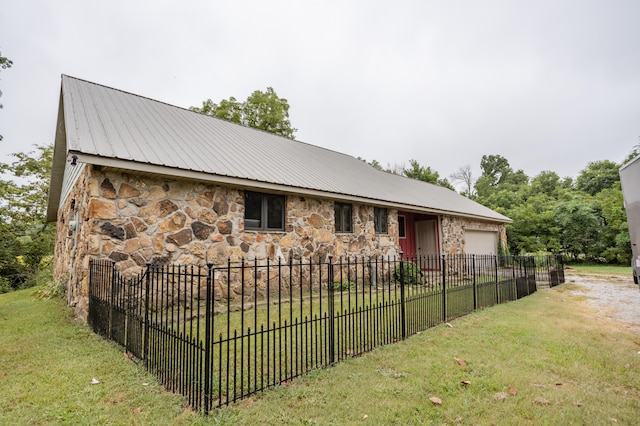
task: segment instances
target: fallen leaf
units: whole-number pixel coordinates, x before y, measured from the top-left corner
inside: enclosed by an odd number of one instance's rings
[[[573,404],[577,407],[581,407],[584,405],[580,402],[576,402]]]
[[[367,419],[368,417],[368,416],[366,413],[363,417],[363,419]]]
[[[467,385],[467,386],[471,384],[471,382],[467,380],[463,380],[462,382],[461,380],[461,384],[466,385]]]
[[[495,394],[495,399],[502,400],[506,399],[506,393],[502,392],[500,392]]]
[[[148,383],[142,383],[142,386],[148,386]]]
[[[461,366],[466,366],[467,364],[465,360],[463,359],[459,359],[461,358],[454,357],[454,360]]]
[[[99,381],[95,378],[93,378],[91,382],[91,384],[95,385],[100,383],[100,381]]]
[[[463,418],[460,416],[459,416],[453,421],[456,421],[454,422],[458,424],[462,423]]]
[[[508,389],[508,393],[514,396],[517,395],[517,389],[513,387],[509,387]]]
[[[442,404],[442,400],[439,398],[434,396],[429,398],[429,400],[435,404],[440,405]]]
[[[538,405],[549,405],[549,401],[544,398],[540,397],[536,397],[533,402]]]
[[[453,328],[453,326],[449,323],[447,322],[445,323],[448,327]]]
[[[135,414],[140,414],[141,410],[141,407],[138,407],[134,409],[133,412]]]
[[[613,423],[617,423],[618,421],[618,420],[614,418],[610,418],[610,419]]]
[[[564,386],[562,383],[557,383],[554,385],[558,388],[560,388]]]

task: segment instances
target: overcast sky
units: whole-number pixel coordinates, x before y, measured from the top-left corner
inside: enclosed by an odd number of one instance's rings
[[[186,108],[209,98],[216,101],[233,96],[243,101],[251,92],[271,87],[291,104],[290,117],[298,140],[389,165],[402,165],[412,158],[446,176],[469,163],[477,178],[482,155],[498,154],[507,158],[514,169],[522,169],[531,177],[546,169],[573,178],[591,161],[608,159],[620,163],[639,142],[640,130],[640,0],[513,1],[259,1],[217,1],[195,0],[149,1],[23,0],[3,2],[0,12],[0,53],[14,61],[12,69],[0,71],[1,104],[0,117],[0,162],[11,161],[7,154],[32,150],[32,145],[53,143],[62,73]]]

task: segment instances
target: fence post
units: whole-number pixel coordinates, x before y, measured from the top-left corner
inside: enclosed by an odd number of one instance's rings
[[[406,313],[405,302],[406,304],[405,293],[405,285],[404,268],[403,253],[404,252],[400,251],[400,285],[401,319],[401,336],[403,340],[406,339],[406,319],[405,317]]]
[[[443,318],[443,322],[447,322],[446,296],[446,265],[445,254],[441,255],[442,278],[442,304]]]
[[[328,294],[329,324],[329,364],[334,364],[335,360],[335,339],[334,332],[335,334],[334,315],[334,275],[332,259],[333,256],[329,253],[328,258]]]
[[[116,262],[112,260],[111,276],[111,280],[110,297],[109,304],[110,306],[108,320],[108,337],[111,341],[112,339],[113,317],[113,313],[115,309],[115,302],[116,276]]]
[[[528,257],[524,256],[523,255],[522,262],[524,270],[524,275],[525,279],[527,296],[530,295],[529,286],[529,278],[527,269]]]
[[[123,306],[125,313],[125,321],[124,328],[125,330],[124,337],[125,353],[129,353],[129,338],[131,319],[131,308],[130,310],[131,302],[131,292],[132,294],[131,288],[135,285],[133,279],[132,279],[126,283],[125,287],[124,306]]]
[[[144,344],[143,357],[145,362],[145,366],[148,370],[149,366],[148,360],[149,346],[149,324],[150,320],[149,315],[149,305],[150,291],[151,269],[151,264],[147,262],[146,267],[145,292],[144,313]]]
[[[559,283],[565,283],[564,268],[563,258],[562,254],[556,254],[556,259],[558,267],[557,266],[559,273]]]
[[[477,277],[476,271],[475,254],[472,254],[472,272],[473,280],[472,278],[473,288],[473,301],[474,311],[477,310],[477,282],[476,275]]]
[[[494,264],[495,272],[494,276],[495,278],[495,288],[496,300],[496,304],[499,304],[500,302],[499,282],[498,277],[498,262],[497,255],[494,255]]]
[[[213,263],[208,261],[207,266],[206,291],[205,330],[204,366],[204,407],[205,415],[209,413],[211,406],[211,337],[211,297],[213,265]]]

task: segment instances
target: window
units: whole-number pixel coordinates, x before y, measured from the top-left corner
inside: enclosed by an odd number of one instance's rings
[[[352,205],[343,203],[336,202],[334,203],[335,223],[335,232],[352,232]]]
[[[265,230],[280,231],[284,230],[284,222],[285,200],[284,195],[267,194],[245,191],[245,229],[258,230]]]
[[[406,238],[406,233],[405,216],[398,215],[398,234],[399,238]]]
[[[388,214],[386,208],[382,208],[374,207],[374,226],[376,234],[382,234],[388,232]]]

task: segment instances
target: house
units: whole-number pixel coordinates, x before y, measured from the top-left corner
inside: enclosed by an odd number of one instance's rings
[[[376,170],[364,162],[344,154],[239,125],[115,89],[63,75],[60,96],[47,219],[58,223],[53,276],[68,283],[69,296],[79,315],[86,316],[89,258],[111,258],[124,274],[137,272],[148,263],[206,264],[245,259],[280,259],[334,256],[388,256],[461,253],[497,253],[498,242],[505,243],[508,218],[446,188]]]

